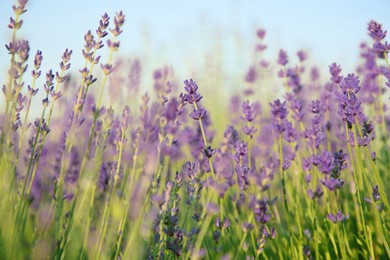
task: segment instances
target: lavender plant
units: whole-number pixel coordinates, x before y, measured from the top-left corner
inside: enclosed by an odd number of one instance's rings
[[[137,103],[141,85],[142,58],[127,59],[113,56],[119,50],[125,15],[118,11],[111,22],[108,14],[102,15],[95,33],[90,30],[84,35],[84,48],[79,55],[68,49],[63,52],[58,70],[51,69],[42,76],[41,65],[44,61],[44,50],[34,50],[35,55],[31,58],[29,41],[16,36],[23,24],[21,17],[27,10],[27,0],[18,0],[8,26],[12,31],[11,41],[5,46],[10,56],[9,70],[2,89],[0,124],[0,259],[182,259],[386,259],[390,258],[389,178],[390,160],[388,135],[390,120],[386,105],[390,78],[388,55],[390,48],[381,24],[373,20],[368,22],[368,34],[373,41],[361,45],[362,60],[354,72],[342,74],[342,64],[334,63],[321,76],[318,67],[307,68],[308,53],[304,50],[297,51],[298,64],[294,65],[284,50],[280,50],[274,65],[282,67],[278,72],[262,56],[268,46],[263,42],[267,31],[260,29],[255,33],[260,42],[254,47],[260,61],[251,64],[242,80],[248,87],[242,95],[230,92],[232,98],[212,104],[206,90],[211,81],[196,75],[199,80],[187,79],[181,86],[175,75],[173,67],[168,65],[154,70],[152,92],[146,92]],[[264,78],[275,79],[284,95],[269,94],[269,106],[256,94],[255,85]],[[82,54],[85,61],[77,76],[70,71],[71,58]],[[108,51],[108,59],[102,63],[99,53]],[[31,61],[31,83],[25,76]],[[38,91],[43,92],[43,100],[36,100]]]

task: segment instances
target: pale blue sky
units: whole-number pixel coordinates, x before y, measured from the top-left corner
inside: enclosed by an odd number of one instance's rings
[[[60,57],[65,48],[73,49],[72,68],[77,70],[83,65],[81,51],[83,44],[83,36],[88,29],[95,30],[101,15],[106,12],[111,16],[121,9],[127,15],[122,37],[121,55],[142,56],[147,49],[149,65],[156,67],[165,64],[172,64],[176,68],[190,59],[197,59],[192,56],[207,52],[212,53],[210,46],[218,40],[229,68],[242,71],[253,53],[253,45],[256,39],[255,32],[257,28],[264,27],[267,31],[266,41],[269,46],[268,57],[275,58],[279,48],[286,49],[291,57],[301,48],[309,50],[310,56],[324,68],[334,61],[342,64],[345,72],[353,70],[357,61],[360,41],[369,41],[366,29],[368,20],[374,19],[383,24],[384,28],[390,31],[390,0],[366,1],[361,0],[355,1],[316,1],[312,0],[294,1],[239,1],[235,0],[161,1],[122,1],[118,0],[102,1],[93,0],[81,1],[70,0],[66,1],[30,0],[27,6],[28,12],[22,16],[24,21],[21,34],[30,41],[32,56],[37,49],[42,50],[44,57],[42,69],[46,71],[49,67],[57,70]],[[0,70],[5,71],[8,61],[7,51],[3,46],[9,41],[10,31],[7,26],[14,2],[2,0],[0,4]],[[241,54],[232,47],[238,34],[241,38],[242,44]],[[235,64],[234,57],[243,55],[243,64]],[[1,73],[0,80],[3,85],[5,74]]]

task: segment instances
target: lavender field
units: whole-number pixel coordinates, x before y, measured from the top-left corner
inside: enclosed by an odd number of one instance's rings
[[[242,52],[254,53],[255,62],[247,65],[246,73],[235,79],[239,87],[230,90],[220,84],[218,70],[202,75],[195,69],[184,78],[178,78],[172,64],[155,68],[153,74],[145,76],[142,59],[127,58],[119,54],[120,48],[129,43],[123,40],[127,15],[121,11],[96,17],[96,28],[85,28],[84,45],[81,53],[66,48],[58,59],[58,66],[45,71],[40,67],[45,61],[45,51],[32,49],[24,33],[23,17],[28,8],[27,0],[18,0],[12,8],[14,14],[3,27],[7,27],[11,37],[5,47],[9,55],[0,57],[8,62],[8,68],[1,79],[2,92],[0,100],[0,259],[371,259],[390,259],[390,214],[389,210],[390,162],[390,131],[389,92],[390,84],[389,45],[386,29],[373,17],[364,28],[353,28],[367,38],[360,46],[360,58],[353,71],[344,71],[342,59],[321,67],[309,62],[310,52],[301,49],[292,54],[281,48],[273,59],[264,58],[268,50],[267,36],[270,32],[261,27],[252,32],[257,44]],[[72,73],[74,56],[83,57],[83,64]],[[140,82],[151,82],[145,90]]]

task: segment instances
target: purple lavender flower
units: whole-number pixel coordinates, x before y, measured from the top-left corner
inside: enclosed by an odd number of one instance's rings
[[[284,137],[287,142],[292,143],[297,141],[298,134],[296,128],[293,127],[292,123],[286,120],[284,125],[285,127]]]
[[[101,64],[101,68],[103,72],[106,76],[110,75],[113,71],[114,69],[112,64]]]
[[[337,213],[338,214],[333,215],[332,213],[329,213],[327,216],[328,219],[334,223],[346,222],[345,221],[349,219],[349,214],[344,215],[339,209]]]
[[[121,10],[118,14],[117,12],[116,15],[114,18],[114,28],[112,29],[110,29],[110,31],[115,37],[122,33],[122,30],[120,29],[123,25],[125,20],[125,16]]]
[[[231,223],[229,219],[230,218],[225,217],[224,221],[222,222],[220,218],[218,216],[216,219],[216,224],[215,222],[216,227],[223,230],[224,229],[226,229],[230,227]]]
[[[381,74],[387,79],[386,86],[390,88],[390,68],[388,67],[385,67],[381,68]]]
[[[287,99],[289,109],[292,111],[292,118],[296,120],[298,122],[302,122],[303,119],[305,114],[303,110],[303,104],[300,100],[296,99],[294,94],[291,94],[290,98],[286,93],[286,101]]]
[[[307,53],[303,50],[301,50],[297,52],[297,56],[298,56],[300,62],[302,62],[306,60],[307,58]]]
[[[190,81],[186,80],[184,82],[185,85],[184,88],[188,94],[192,94],[196,93],[196,92],[198,88],[198,86],[191,78]]]
[[[323,140],[324,140],[325,136],[322,129],[322,117],[318,115],[316,115],[313,119],[312,117],[311,123],[308,127],[304,132],[303,135],[304,137],[307,141],[310,146],[315,149],[318,149]]]
[[[242,229],[244,233],[246,233],[250,231],[254,228],[254,225],[250,223],[245,221],[242,225]]]
[[[347,166],[346,160],[347,158],[347,154],[343,153],[343,150],[339,150],[339,151],[334,153],[334,166],[335,166],[332,173],[332,177],[337,178],[340,176],[340,171],[345,169]]]
[[[312,67],[310,71],[310,78],[313,82],[319,80],[320,78],[320,70],[316,67]]]
[[[196,175],[196,164],[193,162],[187,162],[183,165],[182,172],[183,174],[187,176],[191,179],[194,179]]]
[[[376,152],[374,151],[370,153],[371,158],[374,162],[376,159]]]
[[[202,96],[197,93],[198,86],[197,85],[191,78],[190,81],[186,80],[184,82],[184,88],[187,93],[188,94],[181,95],[181,99],[184,101],[189,103],[192,104],[199,102],[202,98]]]
[[[257,221],[263,224],[267,223],[270,219],[271,218],[271,214],[268,214],[269,208],[268,210],[268,206],[265,200],[259,200],[258,202],[257,200],[256,206],[254,210],[255,216],[256,221]]]
[[[313,100],[309,105],[309,111],[314,114],[318,114],[320,113],[322,109],[321,102],[318,100]]]
[[[255,109],[254,104],[251,104],[249,100],[242,102],[242,110],[244,114],[245,117],[241,117],[245,120],[249,122],[251,122],[255,119],[257,115],[257,111],[255,111]]]
[[[330,174],[334,168],[335,166],[333,154],[327,151],[323,151],[321,154],[317,155],[314,159],[315,163],[317,166],[320,172],[321,172],[324,174]]]
[[[111,162],[105,162],[107,163],[103,163],[100,169],[99,179],[98,180],[98,184],[102,191],[105,192],[108,190],[108,186],[110,181],[111,176],[115,171],[115,163]]]
[[[369,136],[373,133],[375,133],[374,128],[373,122],[371,120],[368,124],[366,121],[364,121],[362,127],[362,133],[364,137],[368,137]]]
[[[301,83],[301,79],[300,75],[299,68],[289,68],[285,73],[285,75],[281,75],[283,78],[283,76],[287,78],[287,83],[289,87],[291,87],[294,93],[299,93],[302,89],[303,87]],[[282,71],[283,73],[283,70]]]
[[[166,105],[164,113],[164,115],[167,120],[167,121],[172,122],[177,118],[178,112],[177,114],[178,108],[178,102],[175,98],[171,98]]]
[[[97,34],[99,38],[103,38],[108,34],[106,30],[108,28],[109,24],[109,20],[110,18],[106,12],[103,16],[102,14],[102,18],[99,22],[99,26],[97,30],[96,29],[96,34]]]
[[[211,158],[216,152],[216,150],[212,148],[210,147],[212,146],[209,146],[203,150],[203,154],[208,158]]]
[[[200,120],[204,118],[206,116],[207,112],[207,110],[205,110],[205,109],[201,107],[201,108],[193,110],[194,111],[189,114],[189,115],[192,119],[196,120]]]
[[[267,229],[265,225],[263,225],[262,232],[265,237],[268,238],[274,239],[276,237],[277,233],[275,228],[273,226],[270,231],[268,230]]]
[[[317,185],[316,190],[315,189],[314,193],[310,187],[307,191],[308,196],[312,199],[318,199],[322,197],[323,193],[322,187],[319,185]]]
[[[373,186],[372,191],[372,196],[375,202],[379,201],[380,199],[380,197],[378,185],[374,185],[376,186]]]
[[[262,40],[264,39],[266,34],[266,30],[262,28],[258,29],[256,33],[259,39],[260,38]]]
[[[338,95],[338,114],[341,118],[343,121],[347,123],[349,128],[350,128],[358,122],[362,122],[366,120],[366,118],[362,110],[361,106],[361,102],[357,97],[356,95],[352,93],[348,94],[347,93],[343,93]]]
[[[374,20],[371,20],[368,24],[368,28],[369,34],[374,41],[380,41],[386,37],[386,35],[387,31],[384,31],[382,28],[382,24],[380,24]]]
[[[282,170],[285,171],[289,168],[290,168],[292,164],[292,160],[289,158],[288,158],[283,161]]]
[[[313,163],[313,158],[310,156],[311,157],[303,158],[302,162],[302,166],[305,171],[310,171],[312,167]]]
[[[238,141],[239,138],[237,130],[232,126],[227,126],[227,127],[224,133],[224,139],[225,139],[227,144],[233,147]]]
[[[280,51],[279,49],[278,60],[277,59],[278,64],[279,64],[283,66],[285,66],[288,62],[288,57],[286,52],[285,51],[281,49]]]
[[[256,69],[254,66],[250,66],[245,76],[245,81],[249,83],[251,83],[255,82],[257,78],[257,74]]]
[[[234,157],[235,160],[237,164],[245,164],[247,163],[248,145],[242,141],[234,146],[236,153]]]
[[[274,118],[281,119],[287,118],[288,112],[286,108],[286,101],[283,102],[283,103],[278,99],[270,103],[271,108],[271,112]]]
[[[126,105],[124,109],[123,110],[121,121],[121,127],[123,130],[127,130],[128,127],[130,122],[130,110],[129,106]]]
[[[242,142],[235,145],[234,148],[236,152],[234,155],[234,159],[236,163],[236,171],[237,175],[238,183],[241,189],[245,190],[248,188],[249,182],[248,178],[249,170],[251,170],[247,167],[248,161],[248,146],[246,143]]]
[[[358,76],[356,76],[353,74],[348,74],[348,76],[342,79],[340,86],[342,92],[349,94],[354,93],[352,94],[357,94],[360,90],[359,82],[360,83]]]
[[[336,64],[337,63],[333,63],[329,66],[329,70],[332,77],[331,78],[332,82],[336,83],[337,84],[341,82],[342,78],[342,76],[340,76],[341,70],[342,72],[341,66]]]
[[[390,44],[387,42],[383,43],[379,42],[375,42],[373,46],[373,50],[377,53],[380,58],[384,58],[385,57],[385,53],[387,57],[388,52],[389,54],[390,48]]]
[[[325,175],[324,180],[321,180],[321,183],[331,191],[335,191],[337,189],[341,189],[344,185],[344,181],[340,179],[326,176]]]

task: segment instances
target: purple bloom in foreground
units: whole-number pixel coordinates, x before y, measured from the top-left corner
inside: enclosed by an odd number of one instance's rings
[[[249,122],[251,122],[255,119],[257,115],[257,111],[255,111],[255,109],[254,104],[251,104],[249,100],[242,102],[242,110],[244,114],[245,117],[241,117],[245,120]]]
[[[336,215],[334,215],[331,213],[330,212],[327,216],[328,219],[334,223],[346,222],[345,221],[349,219],[349,214],[344,215],[340,210],[339,210]]]
[[[368,24],[368,29],[370,37],[376,41],[380,41],[386,37],[386,35],[387,31],[383,31],[382,26],[382,24],[380,24],[374,20],[371,20]]]
[[[192,104],[199,102],[202,98],[202,96],[197,93],[198,86],[191,78],[189,81],[187,80],[184,81],[184,88],[187,93],[188,94],[181,95],[184,100],[189,103]]]
[[[333,154],[327,151],[323,151],[321,154],[315,157],[315,163],[317,166],[319,171],[323,173],[323,174],[327,174],[331,173],[334,168],[335,167]]]
[[[274,117],[279,119],[283,119],[287,117],[288,113],[287,109],[286,108],[286,101],[283,102],[283,103],[278,99],[271,103],[270,104],[271,108],[271,112],[273,116]]]
[[[208,158],[210,158],[215,154],[216,150],[212,148],[210,147],[212,146],[209,146],[203,150],[203,154]]]
[[[340,87],[342,92],[350,94],[352,94],[350,93],[357,94],[360,90],[359,82],[360,83],[358,76],[356,76],[353,74],[348,74],[348,76],[341,81]]]
[[[200,108],[196,110],[193,110],[189,115],[190,117],[195,120],[199,120],[204,118],[206,116],[207,110],[203,109],[205,108]]]

